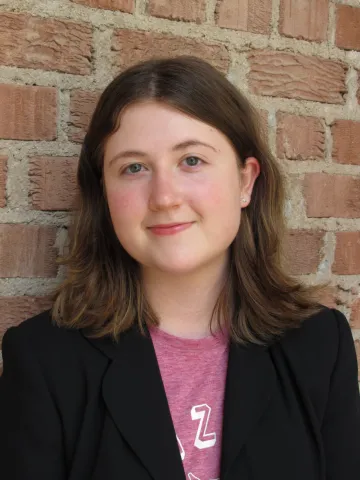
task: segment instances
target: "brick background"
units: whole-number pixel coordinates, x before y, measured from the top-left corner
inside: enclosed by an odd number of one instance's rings
[[[89,123],[97,102],[99,95],[97,92],[92,92],[77,90],[70,93],[70,114],[68,134],[71,141],[78,142],[82,142],[86,132],[86,129]]]
[[[227,73],[229,66],[229,53],[224,45],[166,34],[161,34],[154,32],[145,32],[122,29],[115,31],[112,46],[113,49],[116,53],[114,61],[117,69],[122,69],[131,65],[139,61],[145,60],[155,55],[158,57],[164,57],[180,55],[196,55],[210,62],[216,67]]]
[[[3,156],[0,156],[0,208],[2,208],[6,206],[6,190],[7,170],[7,157]]]
[[[285,241],[285,261],[293,275],[300,275],[305,282],[330,281],[329,288],[324,291],[324,302],[343,311],[350,320],[360,354],[360,4],[325,0],[72,0],[33,2],[26,0],[0,1],[0,179],[0,338],[6,328],[49,306],[49,283],[56,284],[62,276],[54,260],[65,244],[71,208],[76,198],[76,167],[82,141],[100,93],[114,76],[125,67],[152,56],[194,54],[208,60],[249,96],[259,110],[264,133],[287,178],[286,216],[289,228]]]
[[[304,194],[307,206],[307,216],[314,217],[360,218],[360,178],[347,175],[330,175],[322,173],[310,173],[305,176],[304,187]]]
[[[359,27],[360,21],[360,8],[356,8],[351,6],[343,5],[338,5],[336,13],[336,44],[338,47],[353,50],[360,50],[360,31]]]
[[[343,95],[346,91],[345,82],[346,67],[340,62],[302,55],[295,55],[281,52],[269,51],[251,52],[248,57],[250,68],[248,79],[251,92],[260,95],[307,100],[330,103],[344,103]]]
[[[177,0],[173,1],[165,0],[149,0],[148,8],[150,15],[162,18],[166,18],[178,20],[191,21],[199,23],[203,22],[205,19],[206,0]]]
[[[30,160],[30,165],[29,174],[31,183],[30,192],[31,201],[33,208],[41,210],[68,210],[74,207],[75,196],[77,188],[76,181],[77,158],[47,157],[35,157]]]
[[[256,33],[267,34],[271,33],[270,32],[272,7],[272,0],[219,0],[216,7],[215,14],[216,23],[221,27],[231,29],[247,31]]]
[[[317,41],[326,41],[327,35],[329,12],[329,0],[281,0],[280,9],[280,19],[279,30],[282,35],[303,39]]]
[[[321,118],[292,115],[280,112],[277,115],[277,136],[276,140],[277,152],[277,156],[282,159],[285,158],[289,160],[323,160],[325,152],[325,130]]]
[[[360,165],[360,122],[356,122],[349,120],[337,120],[332,127],[333,145],[333,160],[339,163],[346,164]]]
[[[91,27],[83,23],[50,19],[45,19],[31,15],[7,13],[0,15],[0,43],[2,47],[0,51],[0,64],[21,67],[49,70],[78,74],[89,74],[91,69],[91,53],[92,31]]]
[[[56,232],[54,228],[49,226],[22,225],[16,224],[2,224],[0,227],[0,277],[52,277],[56,276],[57,268],[55,264],[56,252],[54,247]]]
[[[132,13],[134,10],[135,0],[71,0],[72,2],[87,6],[94,8],[99,8],[113,10],[118,10],[124,12]]]
[[[287,235],[285,246],[285,254],[289,270],[290,270],[293,275],[302,275],[314,273],[317,271],[321,258],[321,251],[324,239],[324,232],[313,230],[290,230]]]
[[[0,137],[4,139],[23,140],[54,140],[56,137],[57,113],[57,93],[54,88],[44,87],[37,87],[0,84]]]

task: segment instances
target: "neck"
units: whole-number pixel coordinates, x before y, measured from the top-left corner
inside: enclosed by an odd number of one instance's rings
[[[226,259],[216,264],[209,265],[198,271],[181,275],[145,268],[142,271],[142,279],[147,299],[159,319],[159,327],[167,333],[184,338],[199,339],[209,335],[211,319],[214,307],[224,284],[228,269],[228,263]]]

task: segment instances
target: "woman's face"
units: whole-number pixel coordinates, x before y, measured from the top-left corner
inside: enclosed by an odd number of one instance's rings
[[[251,191],[259,169],[257,160],[249,157],[245,168],[239,169],[235,151],[226,137],[214,127],[186,115],[165,104],[154,102],[145,102],[129,106],[121,116],[120,128],[111,136],[106,144],[104,162],[104,182],[110,214],[118,239],[127,252],[144,267],[175,274],[192,273],[207,265],[225,262],[227,250],[237,233],[240,224],[241,208],[247,206],[250,201]]]

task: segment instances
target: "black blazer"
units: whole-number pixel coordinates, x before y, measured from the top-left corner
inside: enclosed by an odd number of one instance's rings
[[[89,340],[79,331],[62,329],[52,325],[47,311],[7,331],[3,340],[4,371],[0,381],[0,470],[2,480],[185,480],[185,475],[155,354],[150,337],[141,335],[134,327],[122,336],[118,346],[108,339]],[[355,349],[348,323],[340,311],[325,309],[305,322],[301,328],[289,332],[278,342],[267,348],[257,346],[241,347],[231,343],[225,397],[221,473],[221,480],[358,480],[360,475],[360,406]]]

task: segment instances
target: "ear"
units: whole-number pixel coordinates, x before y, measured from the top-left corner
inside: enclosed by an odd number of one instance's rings
[[[248,157],[245,161],[245,165],[241,168],[240,175],[240,180],[241,204],[242,208],[246,207],[250,204],[251,200],[251,196],[255,182],[260,173],[260,165],[258,161],[255,157]]]

